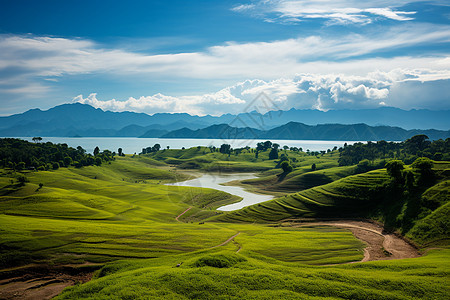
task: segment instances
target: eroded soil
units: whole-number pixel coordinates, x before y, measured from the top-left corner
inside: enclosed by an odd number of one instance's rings
[[[94,270],[99,268],[101,265],[85,263],[81,265],[64,265],[60,266],[38,265],[32,265],[6,270],[0,271],[0,299],[16,299],[33,300],[50,299],[61,293],[64,288],[80,283],[84,283],[91,280]]]
[[[286,221],[290,222],[293,227],[318,226],[331,226],[349,229],[356,237],[368,245],[364,250],[364,257],[362,262],[368,261],[381,260],[399,259],[419,257],[420,255],[416,248],[403,239],[401,236],[391,233],[384,232],[383,227],[379,224],[367,221],[342,220],[330,221],[301,221],[292,219]]]

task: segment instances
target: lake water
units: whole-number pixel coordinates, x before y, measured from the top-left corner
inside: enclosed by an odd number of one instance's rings
[[[245,173],[225,174],[207,173],[195,179],[175,183],[167,184],[168,185],[184,186],[195,187],[210,188],[223,191],[243,198],[242,201],[232,204],[220,207],[217,209],[223,211],[231,211],[240,209],[247,206],[259,203],[273,199],[275,196],[258,194],[249,192],[238,186],[226,186],[220,184],[235,180],[242,180],[256,178],[255,174]]]
[[[169,147],[173,149],[180,149],[183,147],[188,148],[198,146],[211,146],[220,147],[221,144],[230,144],[232,148],[236,148],[248,146],[255,148],[258,142],[263,142],[267,140],[241,139],[226,140],[220,139],[174,139],[148,138],[96,137],[73,138],[67,137],[43,137],[43,142],[49,141],[53,143],[65,143],[74,148],[80,146],[91,153],[97,145],[102,151],[106,149],[117,152],[117,148],[122,148],[124,153],[129,154],[140,153],[143,148],[149,147],[158,143],[163,148]],[[273,143],[278,143],[281,147],[285,146],[303,148],[303,150],[317,151],[331,149],[335,146],[339,148],[346,143],[350,145],[357,141],[333,141],[311,140],[272,140]],[[32,137],[19,137],[24,140],[32,141]]]

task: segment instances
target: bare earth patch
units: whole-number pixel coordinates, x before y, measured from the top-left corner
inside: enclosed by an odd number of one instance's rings
[[[101,265],[86,263],[82,265],[67,265],[59,266],[37,265],[32,265],[6,270],[0,271],[0,299],[16,299],[33,300],[50,299],[61,293],[64,288],[80,283],[84,283],[91,280],[94,269]]]
[[[373,222],[365,221],[342,220],[330,221],[302,221],[293,219],[286,220],[284,221],[290,222],[293,227],[329,226],[349,229],[354,235],[354,236],[367,244],[367,246],[364,250],[364,257],[362,262],[368,261],[381,260],[401,259],[419,257],[420,255],[415,247],[410,244],[401,237],[395,234],[389,233],[385,233],[382,226]]]

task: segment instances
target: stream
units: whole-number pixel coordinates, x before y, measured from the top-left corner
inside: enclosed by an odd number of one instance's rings
[[[180,182],[168,184],[167,185],[183,186],[207,188],[210,188],[223,191],[240,197],[243,199],[239,202],[220,207],[216,210],[227,211],[231,211],[240,209],[244,207],[270,200],[274,198],[274,196],[253,193],[245,190],[239,186],[227,186],[222,184],[230,181],[239,180],[243,180],[257,178],[253,173],[234,173],[230,174],[216,173],[209,173],[197,178]]]

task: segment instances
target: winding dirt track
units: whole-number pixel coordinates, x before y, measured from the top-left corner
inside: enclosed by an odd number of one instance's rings
[[[234,238],[240,234],[240,232],[237,233],[229,238],[227,240],[220,244],[212,247],[210,249],[216,248],[222,246],[223,246],[227,244],[233,240]]]
[[[174,219],[176,219],[176,221],[182,222],[178,220],[180,219],[179,218],[183,215],[188,211],[193,208],[191,207],[188,208]]]
[[[349,229],[354,235],[354,236],[367,244],[367,246],[364,250],[364,257],[362,262],[368,261],[400,259],[418,257],[420,256],[416,248],[399,236],[395,234],[385,233],[382,226],[372,222],[364,221],[341,220],[337,221],[318,221],[295,223],[299,220],[295,220],[284,220],[292,223],[293,227],[329,226]]]

